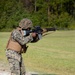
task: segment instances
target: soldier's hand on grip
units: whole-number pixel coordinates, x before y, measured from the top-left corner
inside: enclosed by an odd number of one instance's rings
[[[33,32],[31,34],[33,38],[37,36],[37,33]]]

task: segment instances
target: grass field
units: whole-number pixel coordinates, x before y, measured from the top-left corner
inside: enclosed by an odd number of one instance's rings
[[[28,71],[34,71],[40,73],[54,75],[75,75],[75,31],[56,31],[56,32],[49,34],[43,37],[42,40],[38,41],[40,42],[34,43],[29,43],[28,46],[29,46],[28,50],[26,54],[23,54],[23,57],[27,72]],[[6,61],[5,52],[5,47],[10,33],[6,32],[0,32],[0,60],[1,62],[4,61],[2,62]]]

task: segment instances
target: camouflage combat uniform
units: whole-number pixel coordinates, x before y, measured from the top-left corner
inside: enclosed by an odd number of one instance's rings
[[[25,75],[25,68],[23,63],[22,54],[22,50],[18,52],[18,51],[10,49],[11,48],[6,48],[6,55],[10,66],[11,74],[12,75]],[[16,29],[14,30],[13,30],[10,37],[11,37],[11,39],[15,41],[16,42],[17,42],[22,46],[27,46],[25,45],[33,40],[33,39],[31,35],[27,36],[23,36],[21,32],[19,32],[21,31]]]
[[[25,75],[26,71],[25,73],[25,68],[23,62],[22,55],[12,50],[7,50],[6,53],[6,55],[8,59],[10,67],[11,73],[11,75]]]

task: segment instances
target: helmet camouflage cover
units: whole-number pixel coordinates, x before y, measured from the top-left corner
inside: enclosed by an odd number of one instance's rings
[[[19,24],[19,28],[20,27],[23,29],[32,28],[32,21],[29,19],[25,18],[21,20]]]

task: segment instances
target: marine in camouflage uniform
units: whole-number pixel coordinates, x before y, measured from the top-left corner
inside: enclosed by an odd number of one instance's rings
[[[6,50],[6,54],[8,61],[10,65],[11,75],[25,75],[26,71],[25,70],[24,63],[23,65],[22,53],[25,53],[27,49],[27,48],[26,44],[32,41],[33,39],[33,37],[37,36],[35,35],[37,34],[33,33],[27,36],[24,36],[23,28],[24,29],[28,29],[32,27],[32,21],[30,19],[24,18],[26,19],[22,19],[19,24],[19,25],[16,29],[12,31],[8,42],[7,45]]]

